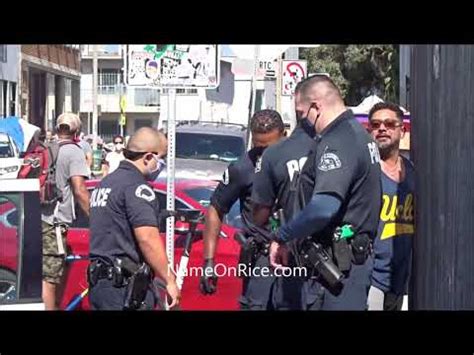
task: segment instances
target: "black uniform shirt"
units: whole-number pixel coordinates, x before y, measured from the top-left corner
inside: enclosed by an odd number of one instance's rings
[[[359,233],[368,233],[371,238],[375,238],[379,219],[381,204],[381,173],[379,152],[376,144],[364,128],[354,117],[352,111],[347,110],[329,125],[318,137],[317,151],[313,162],[315,178],[314,193],[325,193],[334,195],[340,198],[343,203],[335,222],[337,226],[348,223],[352,224]]]
[[[211,205],[215,207],[221,214],[227,214],[235,202],[239,199],[242,219],[245,226],[248,226],[251,219],[251,210],[250,199],[255,172],[255,166],[261,158],[256,156],[253,154],[254,150],[250,150],[245,156],[241,158],[238,162],[230,164],[226,171],[224,172],[223,181],[220,182],[213,194],[211,198]]]
[[[127,256],[137,263],[143,262],[143,258],[134,235],[134,228],[145,226],[158,227],[158,216],[159,210],[158,201],[153,190],[138,169],[131,163],[127,161],[122,161],[117,170],[105,177],[91,194],[90,203],[90,252],[91,258],[104,258],[112,261],[114,256]]]
[[[316,143],[305,131],[302,127],[297,126],[288,139],[279,142],[267,149],[262,156],[261,169],[256,174],[251,198],[253,202],[269,207],[274,207],[276,200],[277,204],[276,209],[283,208],[285,216],[287,220],[293,216],[293,198],[290,187],[305,164],[310,150],[315,147]]]

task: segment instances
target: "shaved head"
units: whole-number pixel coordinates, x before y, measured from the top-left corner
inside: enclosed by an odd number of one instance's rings
[[[295,111],[297,120],[307,128],[308,134],[313,135],[319,133],[341,114],[347,110],[339,89],[329,77],[325,75],[314,75],[300,82],[295,89]]]
[[[299,83],[296,89],[296,93],[300,96],[300,99],[304,102],[308,102],[316,100],[325,102],[328,105],[334,105],[343,104],[343,100],[339,89],[330,78],[325,75],[315,75],[310,77]]]
[[[164,134],[156,129],[148,127],[142,127],[135,132],[130,138],[127,145],[127,150],[135,152],[159,152],[165,155],[167,147],[167,140]]]

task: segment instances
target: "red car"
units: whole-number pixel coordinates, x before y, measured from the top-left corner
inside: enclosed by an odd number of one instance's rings
[[[211,296],[203,296],[199,290],[199,275],[195,274],[185,277],[182,292],[181,310],[237,310],[242,285],[241,280],[231,272],[230,275],[219,277],[217,292]],[[190,208],[205,211],[213,191],[217,185],[216,181],[194,180],[178,180],[175,185],[175,208]],[[227,216],[222,227],[216,258],[216,264],[220,263],[229,267],[237,268],[240,246],[234,239],[234,235],[240,226],[240,210],[237,202]],[[75,260],[70,262],[66,276],[65,289],[60,307],[64,310],[71,301],[88,287],[86,277],[87,260]],[[75,212],[79,215],[68,232],[68,244],[73,255],[89,255],[89,238],[88,219],[78,207]],[[178,265],[183,249],[184,240],[187,226],[177,221],[175,231],[175,247],[174,264]],[[201,267],[203,263],[203,242],[201,237],[193,244],[188,265],[188,271],[193,267]],[[152,184],[159,201],[160,208],[164,208],[166,204],[166,182],[157,182]],[[75,309],[89,309],[89,303],[87,295]],[[87,181],[87,187],[91,190],[96,187],[99,181]],[[165,243],[165,226],[160,226],[161,235]],[[200,224],[197,229],[202,231],[204,225]],[[223,272],[219,268],[217,272]]]
[[[0,234],[2,238],[0,245],[0,298],[9,290],[11,286],[15,286],[16,278],[16,273],[18,262],[18,241],[17,234],[18,214],[15,205],[11,202],[5,199],[0,199]]]

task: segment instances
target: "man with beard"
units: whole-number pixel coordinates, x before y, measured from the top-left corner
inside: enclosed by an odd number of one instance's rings
[[[369,296],[369,310],[401,310],[404,295],[407,291],[410,270],[412,250],[412,239],[414,232],[414,190],[415,180],[413,164],[401,155],[399,150],[400,142],[406,132],[403,123],[403,113],[397,105],[390,103],[378,103],[371,110],[369,114],[369,128],[372,136],[379,148],[381,160],[383,200],[377,236],[374,243],[374,265]]]

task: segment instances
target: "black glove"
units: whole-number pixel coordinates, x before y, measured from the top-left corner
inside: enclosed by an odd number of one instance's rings
[[[201,293],[205,295],[209,295],[215,293],[217,288],[217,276],[214,269],[214,260],[211,258],[205,260],[204,265],[203,275],[200,281],[200,289]]]

